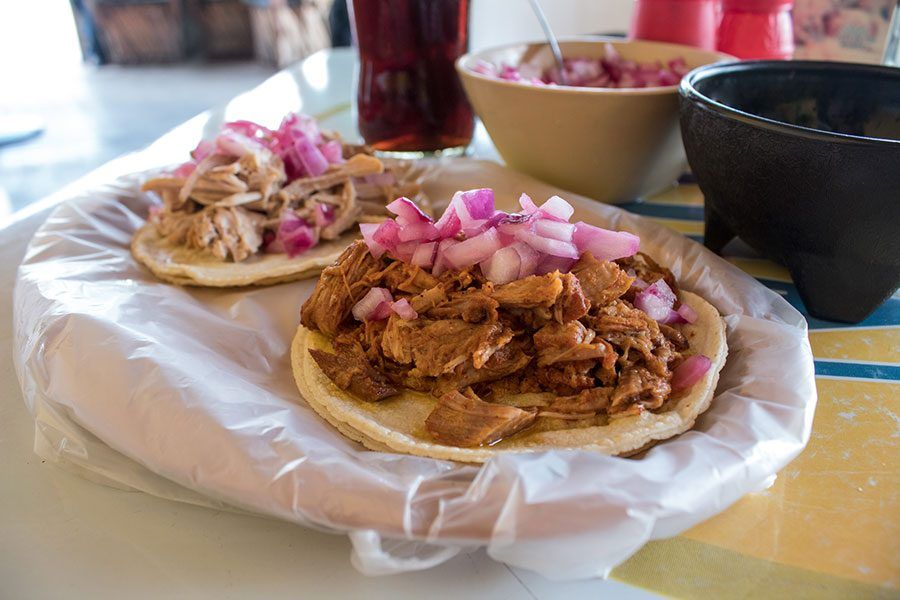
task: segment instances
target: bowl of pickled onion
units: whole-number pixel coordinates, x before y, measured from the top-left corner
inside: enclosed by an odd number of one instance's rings
[[[564,74],[559,73],[547,43],[513,44],[466,54],[455,63],[469,99],[505,162],[511,167],[562,188],[608,203],[626,202],[671,186],[687,168],[679,127],[678,110],[678,84],[685,73],[702,65],[732,59],[727,55],[686,46],[645,41],[602,38],[578,38],[559,41],[565,61]]]

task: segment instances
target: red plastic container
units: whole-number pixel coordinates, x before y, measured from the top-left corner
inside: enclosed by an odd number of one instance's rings
[[[629,37],[635,39],[659,41],[689,45],[714,51],[716,43],[716,32],[718,23],[717,4],[715,0],[636,0],[633,13]]]
[[[791,59],[794,51],[793,25],[790,11],[793,5],[793,0],[724,0],[722,21],[719,27],[717,45],[718,50],[743,59]]]

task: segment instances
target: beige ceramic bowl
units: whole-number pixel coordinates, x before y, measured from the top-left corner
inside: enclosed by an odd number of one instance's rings
[[[506,163],[513,168],[565,189],[606,202],[624,202],[671,185],[687,167],[679,129],[677,86],[624,89],[531,86],[507,81],[473,72],[472,68],[481,60],[498,65],[532,62],[545,67],[553,63],[547,44],[516,44],[466,54],[455,63],[469,99]],[[559,43],[565,57],[603,57],[606,42],[612,43],[624,59],[642,62],[663,61],[683,57],[690,69],[713,62],[732,59],[726,55],[685,46],[652,42],[594,38],[579,38]]]

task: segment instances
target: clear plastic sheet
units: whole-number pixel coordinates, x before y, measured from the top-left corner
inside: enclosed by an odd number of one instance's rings
[[[727,321],[729,354],[712,407],[689,433],[659,444],[637,460],[577,452],[500,456],[480,468],[409,456],[371,452],[343,437],[306,406],[293,384],[288,354],[302,302],[313,289],[314,280],[262,288],[215,290],[183,288],[158,282],[131,258],[127,245],[154,200],[136,191],[141,177],[132,175],[81,193],[59,207],[35,235],[18,275],[15,296],[17,371],[36,426],[36,453],[100,482],[187,502],[233,508],[349,534],[354,546],[353,564],[364,573],[380,574],[428,568],[451,558],[462,547],[486,546],[490,557],[558,580],[603,576],[650,540],[674,535],[719,512],[747,493],[764,489],[808,441],[816,398],[805,320],[779,296],[692,241],[639,217],[567,193],[581,219],[638,232],[644,249],[672,268],[682,285],[713,302]],[[452,191],[479,186],[495,187],[501,208],[512,208],[520,191],[541,199],[559,191],[492,163],[461,159],[437,164],[427,191],[433,199],[449,198]]]

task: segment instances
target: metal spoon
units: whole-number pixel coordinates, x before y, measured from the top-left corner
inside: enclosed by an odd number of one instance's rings
[[[536,16],[543,30],[549,44],[559,71],[560,82],[564,85],[568,85],[567,78],[564,69],[563,57],[557,40],[552,30],[541,5],[540,0],[530,0],[531,5]]]

